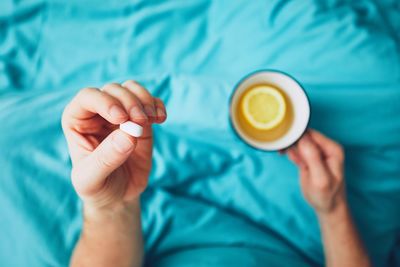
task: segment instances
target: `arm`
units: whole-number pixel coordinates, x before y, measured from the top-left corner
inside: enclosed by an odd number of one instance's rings
[[[139,201],[135,201],[130,204],[111,210],[92,213],[84,211],[84,219],[83,228],[80,239],[76,246],[71,262],[71,266],[141,266],[143,255],[143,243],[141,229]]]
[[[371,266],[368,258],[353,222],[352,218],[346,203],[342,203],[335,208],[335,210],[328,214],[318,214],[323,241],[326,260],[326,266],[330,267],[339,266],[344,266],[367,267]]]
[[[310,129],[296,145],[287,151],[289,158],[297,164],[300,170],[300,181],[302,190],[306,199],[316,212],[320,225],[323,242],[326,261],[326,266],[331,267],[351,266],[360,267],[367,267],[371,266],[366,252],[355,227],[346,201],[343,177],[343,164],[344,158],[343,149],[336,143],[319,133]]]
[[[123,84],[110,84],[105,86],[100,90],[93,88],[82,89],[67,106],[63,112],[62,125],[69,149],[73,166],[71,174],[72,183],[77,193],[83,202],[83,227],[80,238],[73,253],[70,264],[74,267],[93,266],[141,266],[143,259],[143,243],[141,229],[140,206],[139,197],[146,187],[151,168],[152,150],[152,123],[162,123],[166,118],[166,113],[164,105],[160,99],[153,98],[148,91],[133,81],[128,81]],[[128,120],[143,125],[143,136],[135,138],[118,129],[118,125]]]

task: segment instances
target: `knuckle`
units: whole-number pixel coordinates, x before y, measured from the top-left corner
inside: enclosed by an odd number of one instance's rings
[[[323,180],[319,182],[314,185],[317,190],[322,193],[326,193],[330,191],[330,183],[328,181],[324,180]]]
[[[141,87],[139,83],[133,80],[128,80],[123,83],[124,86],[135,87]]]
[[[146,97],[151,96],[147,89],[143,88],[145,87],[143,86],[137,82],[132,80],[127,80],[123,85],[125,86],[131,91],[139,95],[146,96]]]
[[[144,108],[142,103],[139,101],[135,99],[133,99],[130,102],[130,104],[129,108],[132,109],[134,108],[139,109],[139,110],[144,112],[143,109]]]
[[[343,162],[344,160],[344,151],[343,147],[339,144],[337,143],[333,143],[331,151],[332,151],[332,154],[338,161]]]
[[[96,92],[97,92],[97,89],[92,87],[86,87],[82,89],[78,92],[77,96],[79,97],[82,96]]]
[[[160,98],[154,97],[154,101],[157,105],[164,106],[164,104],[162,100]]]
[[[81,104],[83,103],[85,98],[86,99],[89,97],[94,96],[92,95],[98,93],[98,89],[90,87],[86,87],[82,89],[76,94],[76,95],[71,102],[75,102]]]
[[[105,85],[101,88],[101,91],[108,92],[112,90],[116,90],[115,89],[120,87],[120,84],[116,83],[109,83]]]
[[[315,161],[320,159],[320,154],[318,150],[313,147],[308,147],[305,151],[305,152],[310,160],[311,160]]]

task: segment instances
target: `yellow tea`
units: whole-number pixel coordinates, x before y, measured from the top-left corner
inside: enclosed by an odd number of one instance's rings
[[[292,103],[283,90],[274,86],[267,84],[257,84],[245,89],[239,97],[238,104],[235,111],[238,125],[248,136],[258,141],[275,141],[287,133],[293,121],[293,110]]]

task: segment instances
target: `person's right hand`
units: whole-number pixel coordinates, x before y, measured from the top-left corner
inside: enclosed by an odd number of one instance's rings
[[[62,119],[62,125],[67,141],[73,166],[71,174],[72,183],[76,191],[83,201],[86,209],[99,209],[117,206],[137,200],[146,187],[151,167],[152,155],[152,123],[163,123],[166,119],[166,112],[164,104],[160,99],[152,97],[148,91],[134,81],[128,81],[122,84],[107,84],[100,90],[96,88],[88,88],[81,90],[65,108]],[[118,129],[118,125],[128,120],[141,124],[144,128],[143,134],[140,138],[135,138]]]
[[[343,174],[343,167],[344,155],[343,150],[340,145],[316,131],[312,130],[308,130],[296,145],[286,150],[289,157],[300,169],[300,182],[303,193],[306,199],[319,215],[323,215],[331,212],[339,205],[345,203],[344,183]]]

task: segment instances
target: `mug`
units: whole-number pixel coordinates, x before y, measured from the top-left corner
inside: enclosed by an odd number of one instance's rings
[[[288,74],[277,70],[259,70],[244,77],[235,87],[230,100],[230,121],[233,128],[239,138],[252,147],[264,151],[274,151],[286,149],[299,140],[306,130],[309,123],[311,111],[308,97],[301,84]],[[250,90],[256,86],[261,86],[264,85],[275,88],[281,92],[285,99],[286,105],[286,112],[284,121],[278,127],[268,130],[260,130],[253,128],[246,122],[240,109],[240,104],[243,96],[246,91]]]

